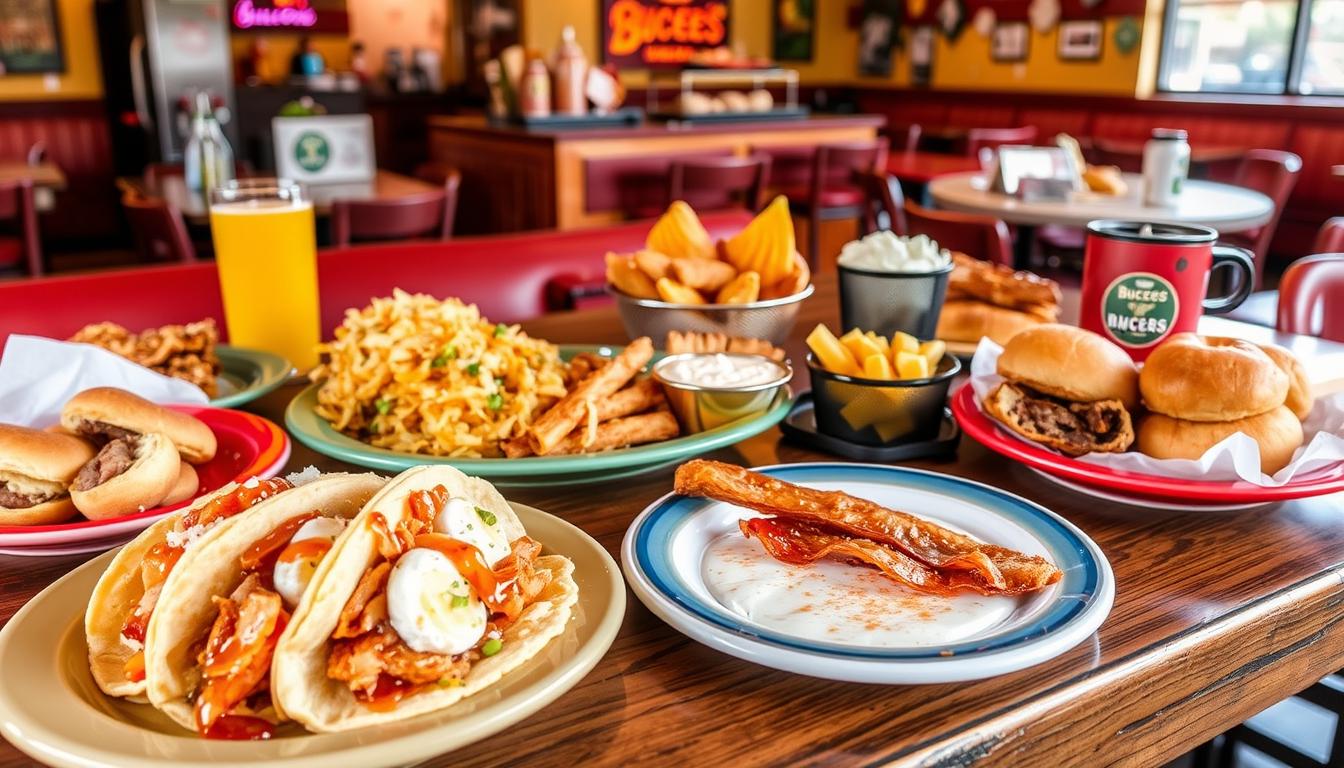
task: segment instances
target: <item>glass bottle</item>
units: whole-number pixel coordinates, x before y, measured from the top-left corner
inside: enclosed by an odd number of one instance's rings
[[[190,191],[204,193],[234,178],[234,162],[231,148],[213,112],[209,94],[203,91],[196,93],[190,136],[184,154],[184,173],[187,186]]]

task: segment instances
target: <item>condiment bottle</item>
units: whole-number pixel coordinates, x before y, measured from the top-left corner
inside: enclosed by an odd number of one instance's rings
[[[574,26],[566,25],[562,31],[562,39],[556,57],[554,66],[555,82],[555,100],[557,113],[567,115],[584,115],[589,111],[585,91],[588,64],[583,49],[576,43]]]
[[[544,62],[540,59],[533,59],[528,65],[521,83],[521,101],[520,105],[521,113],[524,117],[543,117],[551,115],[551,90],[550,75]]]
[[[1186,131],[1178,129],[1154,128],[1143,152],[1142,172],[1144,184],[1144,204],[1150,206],[1167,206],[1175,204],[1180,195],[1188,173],[1190,154]]]

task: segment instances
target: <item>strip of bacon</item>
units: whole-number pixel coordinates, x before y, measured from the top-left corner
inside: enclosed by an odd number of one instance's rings
[[[677,468],[674,490],[681,494],[711,498],[791,520],[807,522],[856,539],[866,539],[890,547],[938,571],[969,571],[971,579],[993,593],[1013,593],[1038,587],[1026,586],[1041,583],[1042,575],[1058,571],[1044,559],[985,544],[908,513],[895,511],[841,492],[810,489],[729,464],[713,461],[693,460]]]
[[[1055,568],[1040,569],[1034,582],[1016,583],[1005,589],[990,588],[972,571],[939,571],[915,560],[894,548],[866,539],[857,539],[807,523],[786,520],[782,518],[755,518],[738,522],[744,535],[758,539],[768,554],[781,561],[797,565],[806,565],[825,558],[873,566],[889,578],[913,589],[930,594],[952,594],[960,590],[969,590],[988,595],[1030,592],[1058,581],[1062,574]]]

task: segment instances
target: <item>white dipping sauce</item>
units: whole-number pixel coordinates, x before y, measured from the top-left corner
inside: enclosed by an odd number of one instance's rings
[[[952,260],[949,251],[940,248],[938,243],[925,235],[910,237],[898,236],[887,230],[882,230],[845,245],[837,261],[839,265],[849,268],[873,271],[909,273],[932,272],[945,268]]]
[[[758,626],[811,641],[868,647],[934,647],[952,644],[989,630],[1009,619],[1019,606],[1018,598],[964,593],[953,596],[927,595],[897,584],[874,569],[825,559],[803,567],[778,561],[765,552],[759,542],[733,530],[710,542],[701,562],[702,580],[716,601],[725,608]]]
[[[763,385],[780,380],[784,374],[783,367],[765,357],[714,353],[708,354],[690,355],[670,360],[657,368],[659,376],[670,383],[715,388],[733,388]]]

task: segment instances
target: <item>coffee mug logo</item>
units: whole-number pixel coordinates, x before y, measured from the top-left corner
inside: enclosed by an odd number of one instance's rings
[[[1160,276],[1152,273],[1130,273],[1121,276],[1112,282],[1104,294],[1101,307],[1103,324],[1107,334],[1120,344],[1132,347],[1145,347],[1155,344],[1169,334],[1179,311],[1179,298],[1172,284]]]
[[[325,137],[318,133],[310,131],[299,136],[295,144],[294,153],[296,162],[307,172],[316,172],[325,167],[330,158],[330,147]]]

